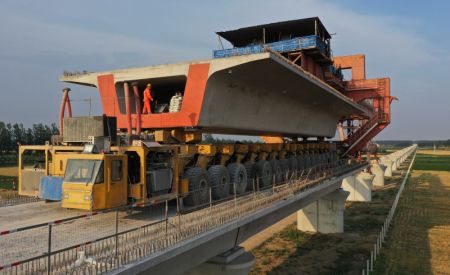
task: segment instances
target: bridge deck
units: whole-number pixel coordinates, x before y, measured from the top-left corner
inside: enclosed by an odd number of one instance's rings
[[[0,247],[10,247],[0,252],[0,269],[12,263],[20,263],[20,268],[33,266],[33,272],[46,272],[49,228],[52,228],[51,247],[51,267],[53,272],[76,272],[78,269],[90,273],[98,272],[99,268],[125,274],[146,271],[158,274],[170,269],[174,274],[182,273],[216,255],[228,250],[263,229],[321,197],[339,188],[343,178],[365,168],[367,164],[353,164],[340,166],[296,179],[270,189],[250,193],[240,197],[189,213],[177,215],[173,205],[166,220],[164,213],[165,207],[147,208],[132,213],[118,212],[119,217],[116,232],[115,212],[98,215],[55,224],[51,227],[45,226],[0,236]],[[94,259],[97,263],[77,261],[79,251],[84,251],[87,257]],[[46,206],[50,209],[58,204]],[[45,205],[35,204],[46,209]]]
[[[262,200],[268,200],[271,202],[259,208],[253,208],[254,201],[242,201],[235,207],[232,205],[224,205],[222,211],[232,213],[237,217],[230,222],[221,224],[210,230],[200,232],[187,240],[179,242],[160,252],[151,254],[133,263],[126,265],[119,269],[113,272],[113,274],[135,274],[143,272],[150,274],[162,274],[169,269],[172,274],[181,274],[214,256],[229,250],[238,244],[243,242],[258,232],[264,229],[322,197],[340,188],[343,179],[353,173],[365,169],[368,165],[361,165],[334,177],[320,179],[313,187],[296,192],[288,189],[270,194],[266,194],[267,198],[259,198]],[[195,214],[211,217],[207,210],[203,212]],[[245,213],[246,207],[254,210]]]

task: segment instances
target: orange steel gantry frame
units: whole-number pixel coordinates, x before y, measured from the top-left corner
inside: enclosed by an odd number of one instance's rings
[[[354,120],[360,120],[360,128],[353,132],[348,136],[341,130],[342,145],[347,154],[353,155],[364,148],[368,143],[372,139],[386,127],[390,123],[391,115],[390,104],[395,97],[390,96],[390,79],[386,78],[366,79],[365,64],[365,55],[361,54],[355,55],[333,57],[333,65],[337,68],[344,70],[351,70],[351,80],[347,80],[342,81],[342,85],[334,86],[342,93],[357,103],[363,103],[363,101],[372,108],[368,117],[355,117]],[[302,68],[320,78],[324,80],[324,75],[321,71],[321,67],[312,60],[304,56],[301,64]],[[278,143],[283,142],[282,137],[270,136],[262,136],[262,140],[267,143]],[[330,81],[336,81],[336,79],[326,79]]]
[[[344,81],[344,94],[356,102],[361,103],[365,101],[373,106],[373,114],[367,119],[363,119],[361,127],[349,136],[345,138],[344,142],[348,145],[348,154],[353,154],[363,149],[369,141],[385,128],[390,123],[391,117],[390,103],[397,98],[390,96],[390,78],[384,78],[366,79],[365,64],[365,55],[360,54],[356,55],[334,57],[333,60],[334,65],[344,70],[349,69],[353,70],[351,80]]]

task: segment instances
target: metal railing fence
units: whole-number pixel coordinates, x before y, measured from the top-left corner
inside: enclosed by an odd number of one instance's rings
[[[277,175],[273,175],[271,185],[261,187],[262,177],[251,180],[251,189],[241,194],[236,193],[236,184],[232,182],[229,197],[225,199],[214,200],[211,195],[214,188],[223,188],[223,186],[209,187],[207,199],[199,206],[181,209],[179,197],[172,201],[167,200],[160,205],[136,211],[134,205],[82,215],[2,232],[0,238],[0,246],[10,248],[0,251],[0,273],[9,274],[43,274],[76,273],[91,274],[104,273],[151,254],[168,248],[180,242],[249,214],[269,206],[273,203],[307,190],[316,186],[324,179],[343,174],[366,164],[341,162],[320,164],[298,172],[293,171],[284,173],[282,182],[277,182]],[[191,190],[192,194],[202,190]]]
[[[378,235],[375,243],[369,257],[366,261],[366,267],[362,269],[362,275],[367,275],[374,270],[374,264],[377,259],[378,254],[379,255],[385,241],[385,238],[389,230],[390,225],[394,216],[399,200],[409,176],[412,166],[413,166],[416,154],[415,153],[411,160],[407,171],[402,181],[389,212]],[[408,153],[411,154],[412,152]]]

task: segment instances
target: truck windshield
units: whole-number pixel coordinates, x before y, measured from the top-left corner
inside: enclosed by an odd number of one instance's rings
[[[68,160],[64,178],[64,182],[81,183],[89,183],[98,182],[98,180],[103,181],[103,161],[99,160],[74,159],[73,159]]]

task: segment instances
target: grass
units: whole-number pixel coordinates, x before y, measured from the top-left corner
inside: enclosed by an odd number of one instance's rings
[[[448,151],[434,152],[430,150],[426,152],[422,151],[418,152],[412,174],[406,185],[398,205],[397,211],[392,225],[392,229],[387,236],[386,245],[377,260],[373,274],[450,274],[450,171],[450,157]]]
[[[450,274],[450,173],[445,171],[429,171],[415,170],[406,185],[398,206],[391,230],[388,235],[381,256],[376,262],[374,274]]]
[[[4,189],[8,190],[12,190],[13,188],[13,180],[15,180],[16,184],[16,189],[18,184],[17,171],[17,167],[0,167],[0,190]]]
[[[450,156],[450,150],[448,149],[436,149],[438,150],[430,149],[419,149],[418,151],[417,149],[417,154],[435,155],[448,156]]]
[[[314,234],[297,230],[296,225],[292,224],[281,231],[252,251],[256,258],[256,263],[250,274],[360,274],[363,267],[379,231],[389,210],[396,193],[400,176],[396,175],[386,181],[386,186],[373,193],[372,202],[368,203],[347,203],[344,215],[344,233],[336,234]]]
[[[438,155],[421,154],[417,154],[415,162],[413,166],[414,171],[415,170],[419,170],[438,171],[449,171],[450,173],[450,156]]]
[[[4,189],[8,190],[12,190],[13,188],[13,182],[15,179],[16,184],[16,188],[17,188],[18,182],[17,177],[5,176],[0,175],[0,190]]]

